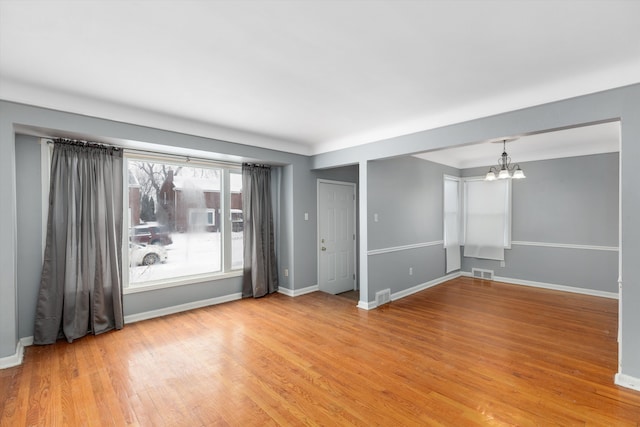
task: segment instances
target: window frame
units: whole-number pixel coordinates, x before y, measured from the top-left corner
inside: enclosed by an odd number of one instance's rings
[[[217,225],[216,220],[216,209],[210,208],[189,208],[189,223],[191,224],[193,219],[192,215],[197,214],[204,214],[204,218],[206,219],[206,226],[211,226],[215,227]],[[211,221],[209,221],[209,217],[211,217]]]
[[[122,278],[123,294],[129,294],[218,280],[242,276],[243,266],[232,268],[231,221],[231,206],[230,173],[243,173],[241,164],[224,163],[200,159],[196,160],[185,157],[135,151],[124,149],[123,154],[123,174],[125,174],[123,181],[123,220],[122,259],[123,271]],[[128,248],[129,238],[128,232],[131,225],[127,220],[129,216],[129,204],[128,171],[130,161],[146,161],[169,164],[178,166],[220,169],[221,173],[220,200],[220,226],[221,242],[220,246],[221,266],[220,271],[207,273],[180,276],[176,277],[146,281],[130,286],[129,277],[129,252]],[[215,221],[215,209],[206,209],[214,212],[214,223]]]
[[[452,245],[463,246],[464,242],[464,237],[463,230],[465,221],[464,220],[465,212],[463,206],[463,196],[464,178],[445,174],[443,176],[443,246],[446,247]],[[457,200],[456,212],[457,242],[449,242],[447,234],[447,214],[446,205],[447,198],[446,183],[447,181],[456,182],[457,188],[456,200]]]

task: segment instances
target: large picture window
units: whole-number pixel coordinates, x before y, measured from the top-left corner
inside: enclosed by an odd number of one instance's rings
[[[239,168],[205,163],[167,161],[130,155],[127,159],[128,178],[128,195],[124,198],[127,202],[129,239],[128,248],[129,272],[126,286],[130,289],[160,285],[164,286],[186,282],[204,276],[222,275],[242,268],[242,180]]]

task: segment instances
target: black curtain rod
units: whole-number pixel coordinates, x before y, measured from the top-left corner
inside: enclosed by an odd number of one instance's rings
[[[88,144],[96,144],[96,146],[112,147],[115,150],[124,150],[134,154],[141,154],[139,153],[148,154],[154,156],[164,156],[184,159],[187,163],[192,160],[207,162],[225,166],[239,167],[244,163],[240,162],[233,162],[202,157],[176,154],[165,153],[154,151],[135,148],[127,148],[120,146],[102,143],[98,142],[94,142],[64,138],[42,137],[46,139],[48,144],[57,143],[55,142],[81,145]],[[261,166],[258,164],[246,163],[252,165]],[[265,167],[272,167],[269,165],[261,165]]]
[[[123,148],[99,142],[80,140],[71,139],[63,138],[56,138],[54,139],[50,139],[46,142],[56,144],[63,144],[77,146],[81,146],[95,148],[109,149],[115,151],[119,151]]]
[[[251,163],[246,162],[242,164],[244,165],[243,166],[251,167],[262,168],[270,169],[271,167],[271,165],[255,163]]]

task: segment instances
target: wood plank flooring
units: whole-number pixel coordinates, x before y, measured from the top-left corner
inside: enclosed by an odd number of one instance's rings
[[[91,426],[332,425],[387,426],[416,425],[623,426],[640,424],[640,393],[613,385],[617,362],[617,301],[465,278],[459,278],[371,311],[358,310],[351,300],[318,292],[294,298],[278,294],[258,300],[243,300],[128,325],[122,330],[67,343],[26,348],[24,365],[0,371],[0,426]]]

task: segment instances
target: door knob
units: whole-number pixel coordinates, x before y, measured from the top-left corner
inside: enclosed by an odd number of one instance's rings
[[[326,251],[326,247],[321,247],[322,252],[323,251]]]

